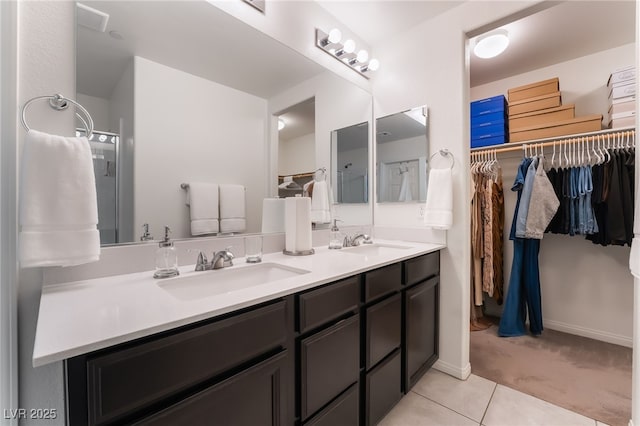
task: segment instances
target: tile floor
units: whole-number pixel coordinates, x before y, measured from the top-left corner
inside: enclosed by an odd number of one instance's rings
[[[425,375],[382,421],[379,426],[479,426],[574,426],[606,426],[605,424],[531,396],[472,374],[465,382],[431,368]]]

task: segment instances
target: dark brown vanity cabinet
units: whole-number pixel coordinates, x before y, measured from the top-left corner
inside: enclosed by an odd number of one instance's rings
[[[403,389],[406,394],[438,358],[439,284],[439,252],[435,252],[405,262],[404,281],[406,288],[403,292],[404,312],[404,340],[403,369],[404,373],[403,382]]]
[[[402,264],[398,263],[365,273],[363,297],[363,309],[365,321],[363,358],[362,363],[363,375],[362,386],[364,394],[363,415],[365,425],[375,425],[392,409],[402,396],[401,354],[402,330],[402,300],[400,290],[402,286]]]
[[[367,426],[377,424],[435,361],[438,355],[438,318],[439,256],[437,252],[382,267],[262,304],[66,360],[68,414],[70,426],[129,424],[152,425],[202,425]]]
[[[360,276],[356,276],[316,289],[311,290],[297,295],[298,329],[300,333],[297,338],[298,356],[299,360],[296,373],[298,394],[296,411],[300,422],[314,424],[325,424],[330,420],[335,424],[346,424],[358,418],[358,405],[353,402],[358,400],[357,382],[359,378],[360,356],[360,317],[359,312]]]
[[[183,328],[67,360],[69,415],[71,425],[98,425],[131,423],[156,413],[143,423],[159,424],[164,419],[187,419],[204,414],[205,407],[211,421],[206,424],[218,424],[215,419],[238,419],[234,424],[254,425],[250,417],[242,417],[238,410],[262,414],[271,413],[262,424],[287,424],[280,400],[287,356],[285,345],[287,330],[287,302],[280,301]],[[219,402],[221,394],[225,395],[225,404],[212,403],[213,399]]]

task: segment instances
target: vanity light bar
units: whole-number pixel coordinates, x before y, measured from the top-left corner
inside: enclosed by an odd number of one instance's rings
[[[376,59],[369,59],[369,53],[365,50],[356,51],[355,42],[351,39],[341,42],[341,32],[335,28],[328,33],[316,28],[316,46],[325,52],[365,77],[369,78],[369,73],[375,71],[379,68],[379,61]]]

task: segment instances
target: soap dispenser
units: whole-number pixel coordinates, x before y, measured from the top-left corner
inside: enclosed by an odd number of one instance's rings
[[[177,253],[172,240],[171,242],[169,238],[170,228],[165,225],[165,233],[164,240],[159,243],[159,247],[156,252],[155,263],[155,269],[154,278],[164,278],[173,277],[179,275],[177,264]]]
[[[342,238],[341,237],[341,233],[338,227],[336,222],[341,220],[335,219],[334,218],[334,223],[330,231],[329,249],[341,249],[343,246]]]

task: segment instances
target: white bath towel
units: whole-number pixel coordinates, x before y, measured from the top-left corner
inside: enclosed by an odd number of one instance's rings
[[[98,218],[96,189],[91,150],[86,138],[55,136],[30,129],[25,138],[22,157],[19,199],[19,214],[20,230],[19,253],[21,267],[54,266],[69,266],[87,263],[99,260],[100,252],[100,238],[97,228]]]
[[[191,231],[192,236],[211,234],[219,232],[219,191],[218,184],[213,183],[195,182],[190,182],[187,192],[187,203],[190,207]]]
[[[235,233],[244,232],[246,229],[246,219],[234,218],[236,219],[220,219],[220,233]]]
[[[444,169],[430,169],[429,178],[424,218],[424,224],[428,227],[439,229],[447,230],[451,228],[453,218],[452,205],[452,178],[451,169],[448,168]]]
[[[329,196],[329,190],[327,182],[324,180],[314,182],[311,204],[311,220],[313,223],[320,224],[331,223],[331,204]]]
[[[242,232],[246,229],[245,196],[245,187],[242,185],[228,184],[221,184],[219,188],[220,194],[220,210],[221,232]],[[229,219],[235,219],[230,222]]]

